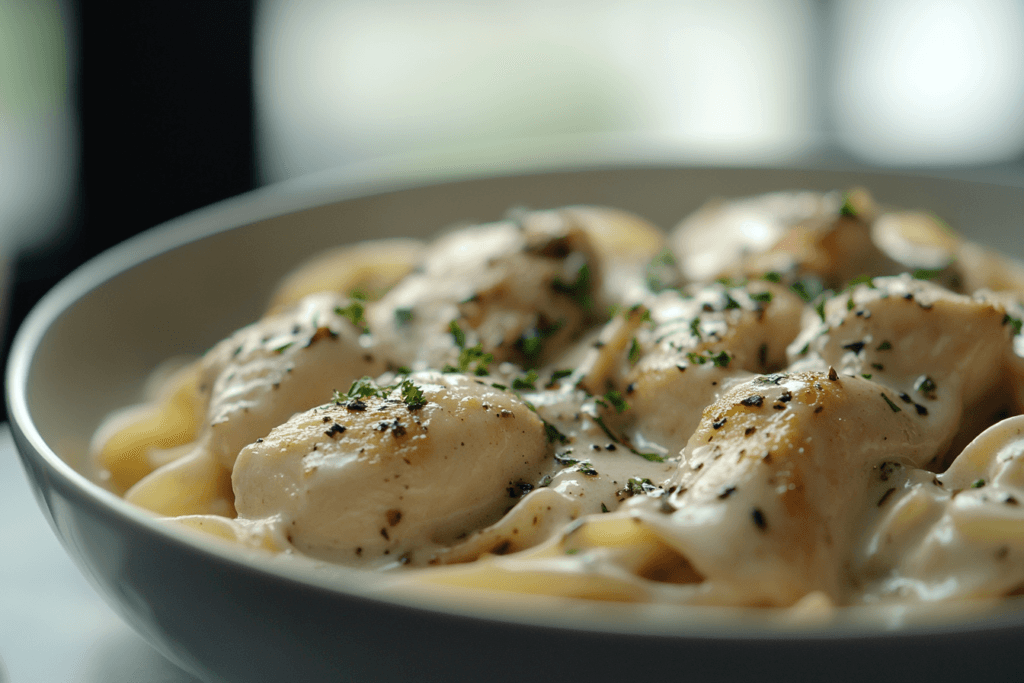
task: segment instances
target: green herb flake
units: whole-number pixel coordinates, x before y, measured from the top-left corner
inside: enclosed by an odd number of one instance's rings
[[[981,478],[975,481],[971,484],[970,488],[975,489],[985,487],[986,483],[985,479]]]
[[[547,339],[556,334],[565,324],[565,320],[559,320],[558,322],[544,326],[532,327],[524,332],[514,343],[515,348],[519,350],[527,359],[531,363],[536,362],[542,354],[544,345]]]
[[[460,349],[465,348],[466,340],[465,332],[462,330],[457,321],[453,319],[449,324],[449,331],[453,337],[456,344]]]
[[[875,349],[879,351],[891,350],[893,347],[892,343],[888,340],[883,340]]]
[[[621,413],[629,409],[629,405],[620,392],[614,389],[608,391],[604,396],[608,403],[615,409],[617,413]]]
[[[627,356],[630,365],[635,365],[641,357],[641,349],[636,337],[633,337]]]
[[[851,217],[855,218],[858,216],[858,212],[853,202],[852,194],[848,193],[844,195],[844,201],[839,212],[841,216]]]
[[[491,386],[502,391],[507,391],[508,387],[505,385],[497,383],[492,383]]]
[[[602,502],[601,505],[601,512],[604,513],[609,513],[610,511],[606,505],[606,504]]]
[[[724,350],[716,354],[709,352],[705,355],[701,353],[691,352],[686,355],[687,358],[692,364],[703,365],[710,362],[716,367],[728,367],[732,357]]]
[[[773,297],[772,293],[769,291],[764,291],[762,292],[753,293],[749,295],[751,299],[755,301],[764,303],[768,303],[772,301]]]
[[[912,275],[914,279],[925,280],[931,280],[936,278],[944,272],[945,268],[941,268],[937,269],[917,269],[913,271]]]
[[[762,279],[770,282],[777,283],[781,283],[781,277],[780,273],[773,271],[765,273],[762,277]]]
[[[364,304],[359,300],[352,300],[347,307],[335,307],[334,312],[338,315],[347,319],[355,326],[359,328],[365,333],[368,330],[364,316],[365,310]]]
[[[525,376],[516,378],[513,381],[512,388],[515,390],[521,390],[532,391],[536,390],[535,384],[538,378],[538,374],[536,370],[532,369],[527,372]]]
[[[294,345],[294,342],[288,342],[273,349],[273,353],[281,354],[289,348]]]
[[[885,393],[881,393],[882,398],[883,398],[893,412],[896,413],[901,412],[902,409],[891,400]]]
[[[561,370],[557,370],[552,373],[548,382],[545,386],[545,388],[552,388],[558,384],[563,379],[572,375],[574,371],[570,369],[565,369]]]
[[[579,463],[578,462],[577,470],[581,473],[588,476],[596,476],[599,474],[598,472],[589,461],[584,461]]]
[[[657,293],[669,288],[674,284],[677,278],[676,273],[676,261],[671,251],[667,247],[655,255],[645,268],[645,281],[648,289],[652,292]]]
[[[560,454],[556,453],[554,456],[555,461],[560,465],[565,466],[569,466],[576,465],[579,461],[575,459],[568,456],[572,452],[571,449]]]
[[[489,374],[489,366],[493,361],[493,354],[484,352],[481,344],[479,343],[474,346],[467,348],[462,348],[459,355],[457,368],[449,365],[445,366],[444,372],[472,372],[478,376],[485,376]]]
[[[664,462],[665,458],[660,455],[656,453],[644,452],[639,452],[634,449],[630,449],[632,453],[652,462]]]
[[[937,385],[932,378],[926,375],[919,377],[915,384],[915,390],[927,398],[934,400],[936,397]]]
[[[690,324],[690,331],[693,336],[699,341],[703,340],[702,332],[700,326],[700,319],[699,317],[692,320]]]
[[[640,495],[657,489],[649,478],[643,478],[643,479],[635,477],[628,479],[625,491],[630,495]]]
[[[562,443],[568,443],[569,439],[566,435],[561,432],[553,425],[547,421],[543,421],[545,430],[546,437],[549,443],[553,443],[557,442]]]
[[[1009,315],[1010,314],[1005,314],[1001,324],[1005,325],[1009,324],[1012,327],[1014,336],[1019,335],[1022,329],[1022,320]]]
[[[872,379],[873,375],[868,373],[862,373],[862,377],[865,379],[870,380]]]
[[[822,322],[826,322],[825,303],[824,299],[820,299],[815,306],[815,311],[819,316]]]
[[[397,326],[407,326],[414,319],[414,313],[412,308],[395,308],[394,313]]]
[[[422,388],[415,384],[412,380],[406,379],[401,382],[398,387],[401,393],[403,401],[405,402],[409,410],[415,410],[421,408],[426,404],[426,400]]]
[[[591,274],[589,265],[584,262],[577,271],[574,281],[569,283],[557,278],[553,281],[551,286],[555,291],[569,296],[572,300],[585,309],[591,308],[593,303],[589,295],[591,284]]]

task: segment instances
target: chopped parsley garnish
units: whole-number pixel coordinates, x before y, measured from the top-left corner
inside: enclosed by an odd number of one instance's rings
[[[273,349],[274,353],[280,354],[289,348],[294,345],[294,342],[288,342]]]
[[[554,456],[555,461],[559,464],[563,466],[569,466],[576,465],[579,461],[576,459],[567,456],[572,452],[571,449],[560,454],[556,453]]]
[[[335,307],[334,312],[338,315],[347,319],[355,326],[361,329],[364,334],[368,330],[364,316],[365,310],[363,303],[359,300],[352,300],[347,307]]]
[[[780,273],[773,271],[765,273],[762,277],[762,279],[771,282],[777,283],[781,282],[781,277]]]
[[[557,277],[552,283],[552,288],[556,291],[566,295],[583,308],[588,309],[592,307],[592,300],[589,294],[591,286],[591,272],[588,264],[584,263],[578,269],[574,281],[569,284]]]
[[[597,476],[598,472],[589,461],[583,461],[578,464],[577,470],[583,474],[589,476]]]
[[[449,324],[449,331],[452,335],[457,346],[461,349],[465,348],[466,340],[465,332],[462,330],[457,321],[453,319]]]
[[[406,404],[409,410],[416,410],[427,404],[422,389],[411,380],[405,378],[398,386],[402,396],[403,400]]]
[[[638,495],[657,490],[657,488],[648,477],[642,479],[634,477],[629,479],[625,488],[624,491],[630,495]]]
[[[694,364],[702,365],[709,362],[718,367],[728,367],[732,357],[724,350],[716,354],[709,352],[706,354],[693,352],[687,353],[687,357],[690,362]]]
[[[826,320],[825,307],[825,301],[822,297],[821,301],[820,299],[815,306],[815,310],[823,322],[827,321]]]
[[[1001,324],[1005,325],[1008,324],[1012,327],[1014,336],[1019,335],[1022,329],[1022,320],[1018,318],[1013,317],[1008,314],[1005,314]]]
[[[601,505],[601,509],[602,513],[606,513],[610,512],[610,511],[606,505],[606,504],[602,502]]]
[[[515,390],[523,390],[532,391],[536,389],[535,384],[538,378],[538,374],[536,370],[530,369],[525,376],[516,378],[513,381],[512,388]]]
[[[641,349],[636,337],[633,336],[627,357],[630,365],[635,365],[640,358],[641,353]]]
[[[943,273],[946,268],[941,268],[937,269],[917,269],[913,271],[912,275],[914,279],[925,280],[929,280],[934,279]]]
[[[396,323],[400,326],[407,326],[413,319],[414,313],[412,308],[396,308],[394,312]]]
[[[853,202],[853,198],[849,192],[844,197],[844,202],[841,207],[839,212],[841,216],[852,217],[858,217],[858,212]]]
[[[975,481],[971,484],[970,488],[975,489],[983,487],[986,485],[985,479],[981,478]]]
[[[544,425],[546,437],[549,443],[559,442],[562,443],[566,443],[570,440],[566,435],[561,432],[553,425],[545,420],[542,420]]]
[[[753,293],[749,295],[752,300],[759,302],[767,303],[772,301],[773,297],[772,293],[769,291],[765,291],[761,292]]]
[[[403,401],[410,410],[416,410],[423,407],[427,402],[421,387],[417,386],[411,379],[404,379],[399,384],[380,387],[371,377],[364,376],[354,382],[346,393],[335,391],[331,401],[339,405],[346,403],[360,403],[365,410],[365,404],[360,399],[367,398],[385,398],[397,389],[400,393]]]
[[[493,359],[493,354],[484,352],[481,344],[479,343],[474,346],[469,348],[462,348],[459,355],[457,372],[468,372],[471,370],[478,376],[485,376],[489,374],[489,366]]]
[[[823,287],[821,282],[815,278],[806,278],[791,285],[790,289],[799,296],[805,302],[810,302],[823,292]]]
[[[916,391],[929,399],[935,399],[936,397],[937,386],[933,379],[926,375],[925,375],[918,378],[914,386]]]
[[[892,412],[896,413],[901,412],[902,409],[891,400],[885,393],[881,393],[881,395],[892,411]]]
[[[372,397],[379,395],[380,389],[371,377],[365,376],[354,382],[345,394],[341,394],[336,391],[334,397],[334,402],[338,403],[357,398]]]
[[[548,382],[545,386],[545,388],[552,388],[563,379],[572,375],[574,371],[570,369],[564,369],[562,370],[557,370],[552,373]]]
[[[693,336],[699,341],[703,339],[703,337],[700,326],[700,321],[699,317],[693,319],[690,324],[690,331]]]
[[[877,351],[891,350],[893,347],[891,342],[887,340],[883,340],[876,348]]]
[[[617,413],[621,413],[629,409],[629,404],[618,391],[613,389],[608,391],[604,396],[604,399],[615,409]]]
[[[655,255],[645,269],[645,279],[648,290],[657,293],[669,288],[676,282],[676,261],[671,251],[667,247]]]
[[[513,344],[527,359],[531,363],[536,362],[543,352],[544,344],[548,338],[557,333],[565,324],[564,319],[554,323],[546,323],[542,318],[535,327],[528,328]]]

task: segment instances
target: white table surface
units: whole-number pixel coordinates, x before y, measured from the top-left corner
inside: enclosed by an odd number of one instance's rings
[[[0,683],[60,682],[113,683],[193,683],[198,680],[169,662],[124,623],[99,597],[67,555],[54,534],[29,488],[28,480],[14,447],[8,424],[0,423],[0,602]]]

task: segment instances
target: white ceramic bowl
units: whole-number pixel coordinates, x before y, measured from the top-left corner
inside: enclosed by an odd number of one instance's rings
[[[161,360],[180,353],[197,353],[259,315],[275,282],[300,261],[326,245],[393,235],[426,236],[456,221],[497,219],[511,206],[547,207],[592,202],[634,211],[667,228],[711,196],[737,196],[774,189],[868,187],[882,202],[933,209],[969,236],[1020,254],[1024,189],[921,177],[815,171],[690,169],[640,163],[459,180],[422,186],[387,171],[267,188],[190,214],[120,245],[77,270],[43,299],[18,332],[7,371],[6,390],[13,433],[38,500],[65,547],[102,595],[139,632],[176,663],[210,681],[419,680],[577,680],[585,682],[668,677],[690,680],[907,680],[1020,679],[1024,666],[1017,664],[1024,645],[1024,608],[1013,602],[995,614],[893,629],[852,621],[792,630],[744,614],[686,611],[667,618],[641,617],[627,608],[561,603],[539,611],[470,600],[380,596],[373,575],[344,570],[324,575],[298,563],[264,557],[161,523],[89,481],[80,472],[92,431],[109,411],[137,399],[147,373]]]

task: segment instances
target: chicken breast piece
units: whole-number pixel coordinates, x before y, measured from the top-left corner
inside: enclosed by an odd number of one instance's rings
[[[299,414],[240,452],[232,477],[238,518],[254,519],[278,517],[290,541],[301,553],[353,565],[380,566],[395,562],[419,564],[428,563],[439,548],[501,517],[514,503],[521,483],[536,485],[549,468],[551,460],[543,422],[514,395],[462,374],[420,373],[393,388],[377,389],[367,382],[355,394]]]

